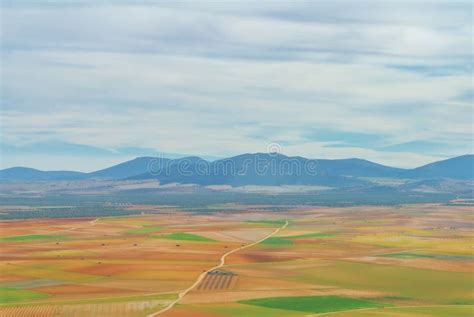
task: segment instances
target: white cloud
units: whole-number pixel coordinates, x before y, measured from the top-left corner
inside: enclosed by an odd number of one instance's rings
[[[298,1],[280,3],[272,8],[249,2],[238,6],[231,4],[182,2],[171,4],[86,4],[70,6],[58,3],[43,6],[38,4],[8,5],[3,9],[2,60],[2,141],[11,144],[58,141],[112,149],[122,146],[150,147],[165,152],[220,156],[248,152],[264,151],[268,142],[281,141],[291,144],[287,154],[302,153],[315,157],[360,157],[401,165],[423,163],[454,153],[444,148],[436,158],[426,153],[388,153],[372,148],[327,146],[326,140],[307,140],[306,131],[317,128],[342,133],[359,133],[383,136],[386,145],[421,140],[454,144],[457,154],[472,151],[472,142],[460,140],[459,136],[472,134],[472,100],[460,97],[472,90],[472,17],[465,13],[470,3],[431,2],[422,4],[368,2],[356,5],[350,2],[324,2]]]

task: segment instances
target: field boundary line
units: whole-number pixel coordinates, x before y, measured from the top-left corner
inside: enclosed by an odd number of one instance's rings
[[[289,223],[288,221],[284,221],[286,223],[261,239],[246,245],[238,247],[227,252],[220,257],[220,261],[218,265],[212,267],[201,273],[193,284],[189,287],[178,294],[178,298],[173,301],[165,307],[158,311],[154,313],[148,315],[147,317],[154,317],[167,311],[173,308],[177,304],[191,291],[204,279],[207,274],[212,271],[220,268],[224,266],[226,258],[230,255],[237,252],[254,246],[262,242],[276,234],[287,227]]]
[[[325,316],[335,314],[350,312],[360,311],[379,310],[384,309],[382,310],[395,309],[400,309],[421,308],[425,308],[446,307],[467,307],[474,306],[474,305],[466,304],[441,304],[437,305],[418,305],[420,306],[415,305],[395,306],[380,307],[368,308],[363,308],[347,310],[329,312],[323,313],[319,313],[308,315],[309,316],[313,317],[321,316]]]

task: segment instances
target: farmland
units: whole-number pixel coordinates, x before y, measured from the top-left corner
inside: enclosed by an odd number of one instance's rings
[[[134,207],[140,214],[100,217],[26,219],[0,221],[1,272],[0,277],[0,316],[91,316],[163,316],[168,317],[191,316],[211,317],[254,316],[316,316],[320,314],[337,317],[358,316],[437,316],[472,316],[474,307],[473,272],[474,267],[472,227],[474,223],[471,207],[427,204],[400,206],[302,207],[296,206],[273,213],[270,205],[259,211],[254,206],[234,205],[234,211],[206,213],[184,211],[162,212],[152,205]]]

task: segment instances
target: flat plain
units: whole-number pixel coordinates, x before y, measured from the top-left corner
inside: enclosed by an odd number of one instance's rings
[[[472,207],[417,204],[404,206],[306,207],[261,212],[238,206],[231,212],[196,213],[182,212],[157,212],[147,214],[147,209],[154,210],[153,206],[140,207],[142,214],[118,217],[12,220],[1,221],[0,316],[75,316],[79,317],[138,316],[193,317],[272,316],[332,316],[336,317],[361,316],[419,317],[436,316],[474,316],[474,280],[473,232],[474,218]]]

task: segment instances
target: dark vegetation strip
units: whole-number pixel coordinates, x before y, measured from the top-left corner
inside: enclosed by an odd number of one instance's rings
[[[290,193],[270,195],[251,193],[238,193],[201,190],[197,192],[187,193],[162,192],[158,191],[152,194],[139,192],[120,192],[115,194],[99,195],[79,195],[65,194],[40,197],[9,196],[0,198],[0,205],[18,205],[39,207],[33,210],[12,210],[0,212],[0,220],[39,218],[67,218],[113,216],[121,216],[139,214],[143,211],[123,207],[129,204],[175,206],[174,210],[181,210],[196,213],[235,212],[242,211],[242,208],[216,208],[216,205],[231,204],[248,205],[245,210],[280,212],[285,212],[299,206],[329,206],[340,207],[362,205],[391,205],[421,203],[447,203],[456,197],[452,194],[444,194],[400,192],[348,192],[343,190],[323,191],[325,192]],[[75,206],[62,208],[60,206]],[[51,205],[55,208],[47,208]],[[257,205],[266,205],[261,207]]]

